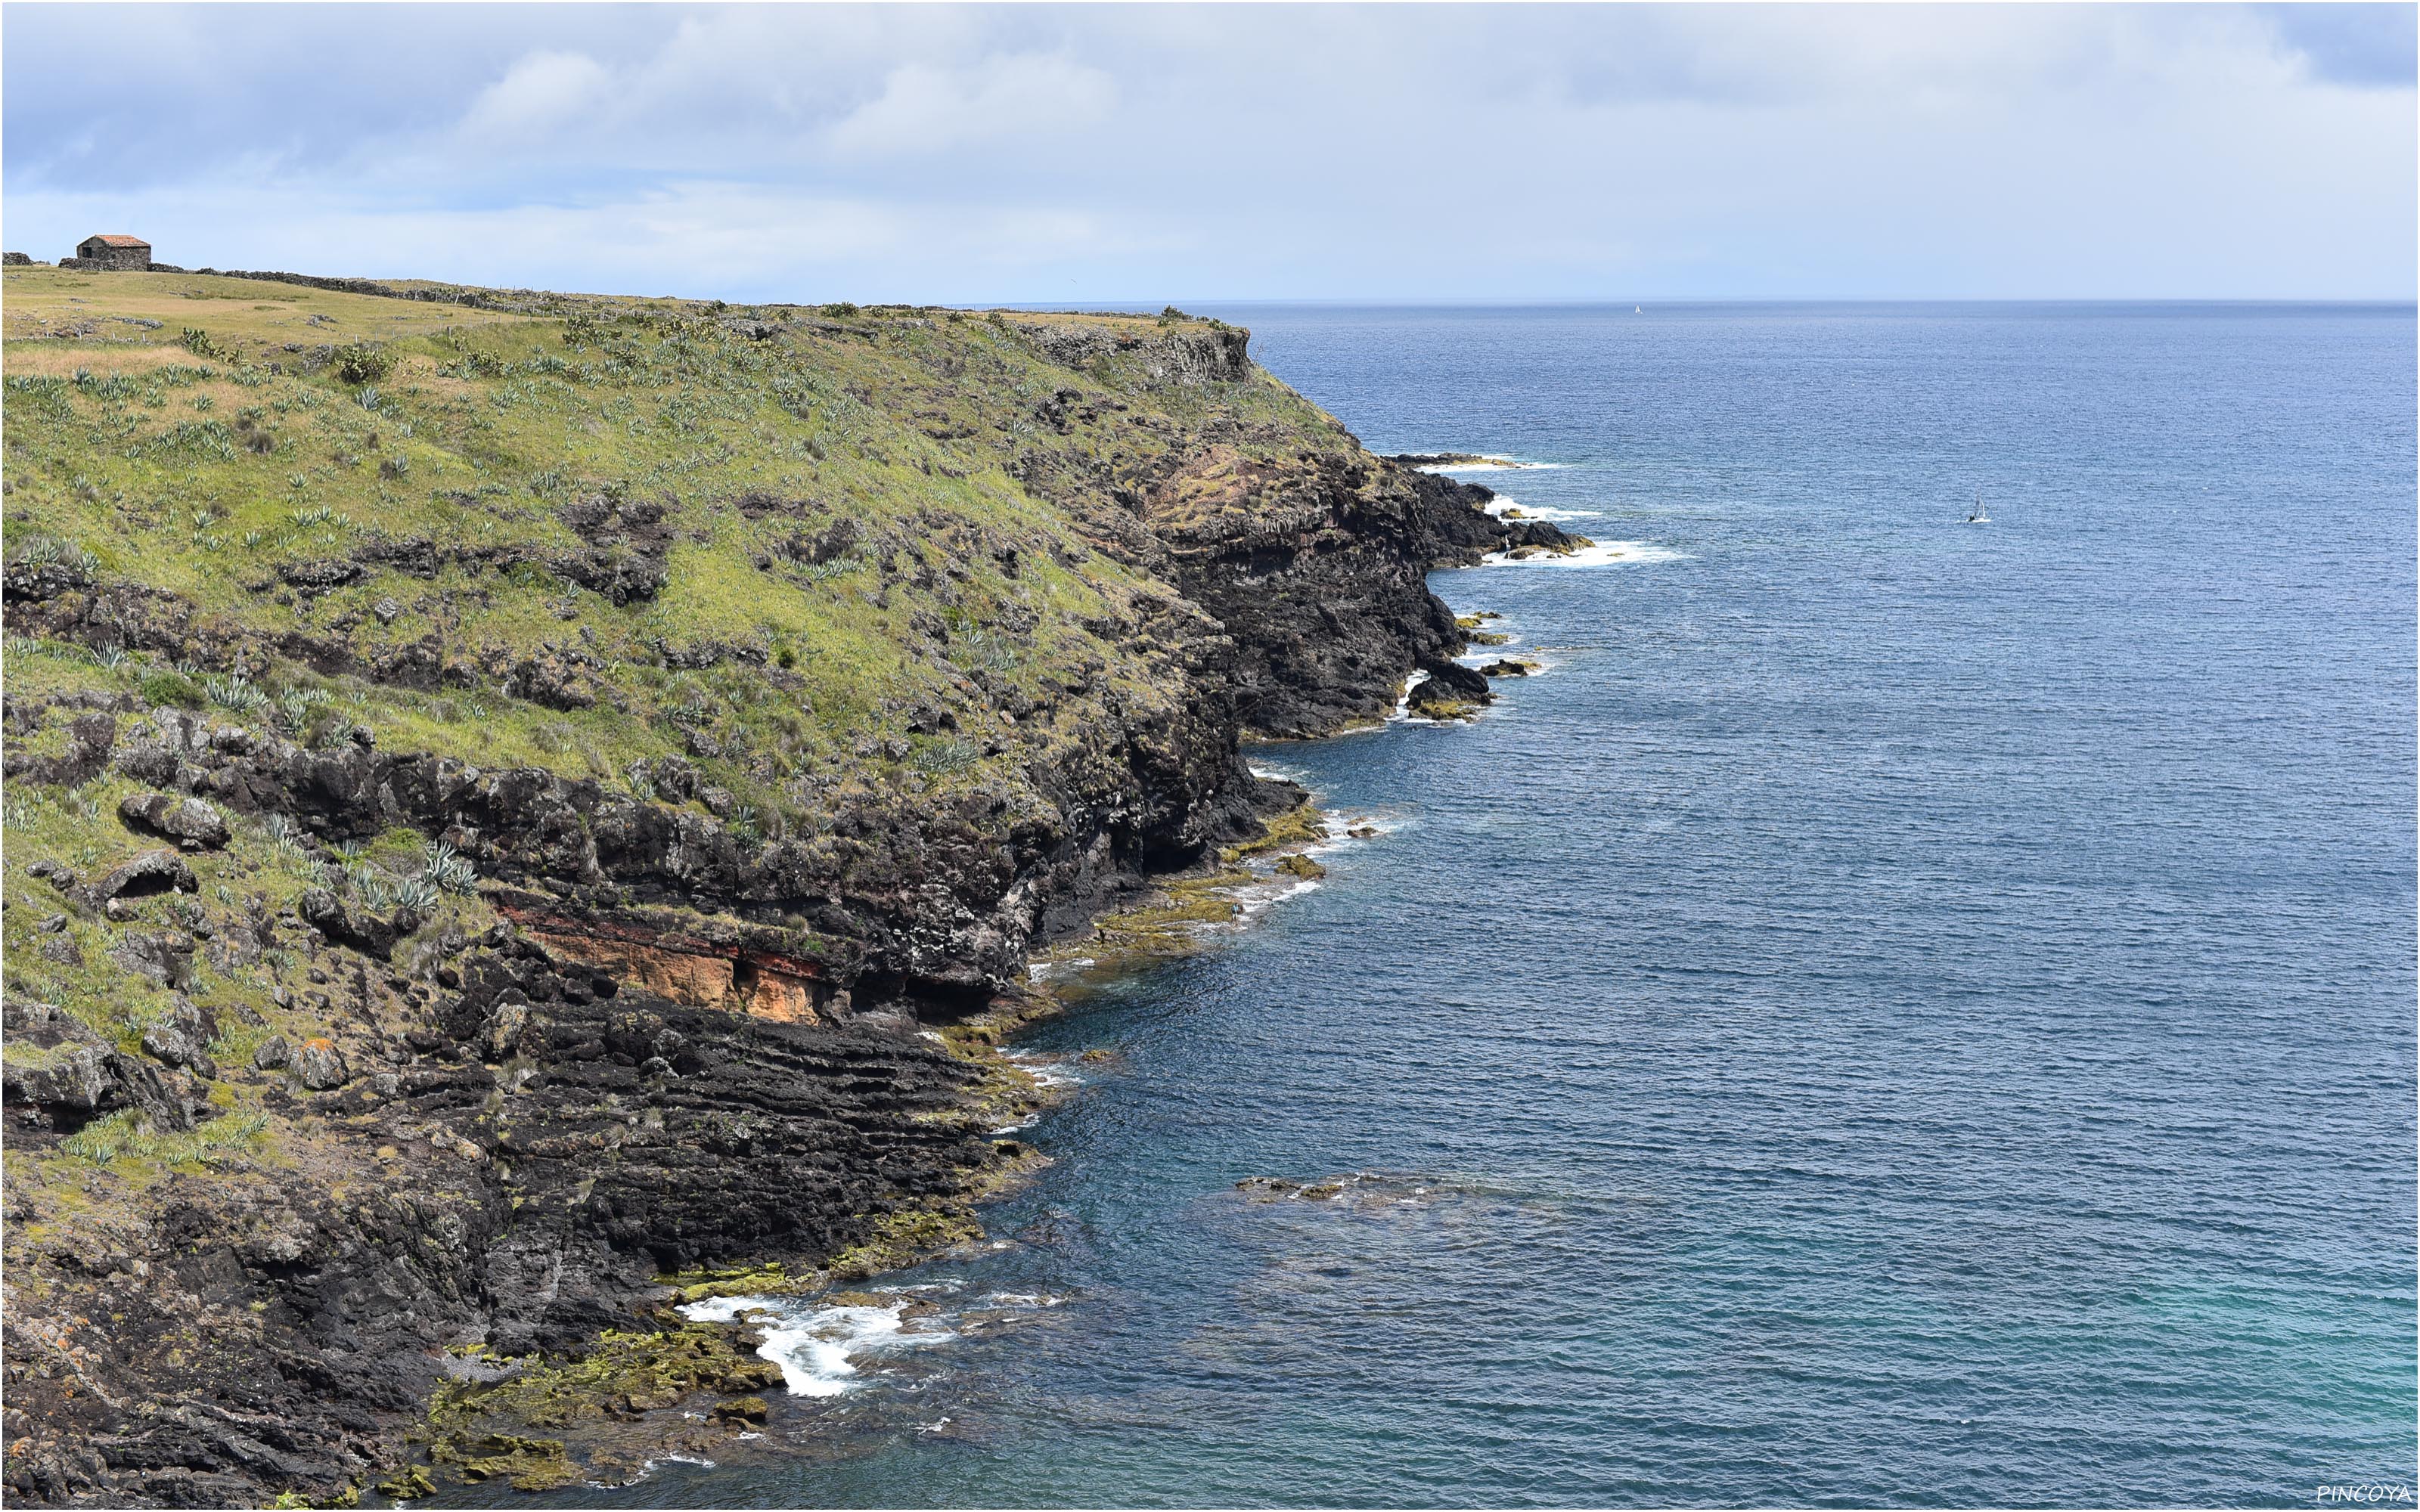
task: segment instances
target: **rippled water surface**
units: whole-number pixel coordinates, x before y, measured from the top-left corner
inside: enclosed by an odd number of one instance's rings
[[[1614,566],[1474,568],[1433,579],[1458,610],[1489,609],[1547,667],[1471,728],[1413,726],[1260,755],[1389,833],[1328,854],[1329,877],[1202,958],[1104,987],[1028,1042],[1039,1052],[1114,1051],[1032,1136],[1060,1164],[991,1222],[1009,1247],[900,1278],[931,1288],[907,1344],[827,1322],[848,1365],[713,1468],[667,1465],[635,1489],[547,1498],[595,1504],[2308,1504],[2320,1482],[2420,1482],[2414,1468],[2414,338],[2410,308],[2007,306],[1219,312],[1256,328],[1255,353],[1379,449],[1497,451],[1559,465],[1489,480],[1600,541],[1638,543]],[[1235,1182],[1372,1176],[1299,1197]],[[1962,525],[1978,486],[1994,523]]]

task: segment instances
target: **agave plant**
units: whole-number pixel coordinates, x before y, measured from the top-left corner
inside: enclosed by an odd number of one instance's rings
[[[395,905],[410,909],[416,913],[426,914],[434,908],[441,896],[439,887],[426,877],[413,877],[393,883],[390,895]]]
[[[324,689],[291,689],[275,700],[278,721],[288,731],[298,733],[303,729],[319,707],[331,702],[331,696]]]
[[[469,894],[475,889],[476,872],[471,864],[460,856],[450,843],[441,841],[429,844],[425,855],[423,879],[434,887],[447,892]]]
[[[353,892],[363,905],[374,911],[383,911],[394,904],[396,900],[396,885],[394,879],[381,870],[374,866],[364,864],[352,868],[347,874]]]
[[[205,688],[211,701],[241,716],[254,718],[267,712],[272,704],[270,697],[239,670],[223,677],[213,677],[206,680]]]
[[[88,575],[97,571],[101,563],[94,553],[73,542],[44,535],[32,538],[17,552],[17,560],[37,564],[58,564],[76,568]]]
[[[263,817],[263,827],[279,854],[288,859],[302,859],[307,855],[301,833],[291,819],[283,813],[271,812]]]

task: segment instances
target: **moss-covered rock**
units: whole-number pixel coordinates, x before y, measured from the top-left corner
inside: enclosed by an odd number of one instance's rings
[[[374,1489],[378,1493],[398,1500],[412,1500],[433,1495],[436,1490],[436,1484],[426,1467],[414,1464],[403,1466],[375,1485]]]
[[[520,1491],[542,1491],[579,1482],[584,1477],[566,1453],[563,1441],[505,1434],[489,1434],[459,1443],[448,1442],[432,1451],[442,1461],[449,1464],[464,1478],[474,1482],[501,1478]]]
[[[1315,804],[1307,799],[1290,810],[1264,822],[1259,836],[1223,848],[1220,858],[1231,864],[1246,858],[1313,842],[1328,838],[1329,830],[1326,819]]]
[[[578,1358],[511,1362],[519,1367],[500,1381],[452,1382],[430,1401],[422,1433],[432,1462],[473,1480],[504,1478],[520,1489],[543,1489],[586,1477],[582,1460],[601,1452],[617,1454],[627,1447],[628,1430],[619,1421],[655,1417],[665,1434],[680,1431],[688,1420],[680,1412],[703,1396],[754,1396],[780,1383],[780,1367],[754,1356],[744,1331],[719,1324],[685,1323],[666,1313],[657,1328],[608,1331]]]
[[[955,1245],[972,1242],[982,1237],[982,1228],[970,1211],[923,1210],[885,1215],[876,1223],[872,1237],[833,1256],[827,1269],[833,1281],[862,1279],[910,1265]]]

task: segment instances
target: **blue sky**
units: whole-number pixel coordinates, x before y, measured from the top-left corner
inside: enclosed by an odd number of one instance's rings
[[[831,7],[82,7],[13,4],[0,10],[0,240],[47,260],[98,229],[143,234],[173,263],[728,298],[976,302],[1244,299],[2086,298],[2412,298],[2416,272],[2413,6]]]

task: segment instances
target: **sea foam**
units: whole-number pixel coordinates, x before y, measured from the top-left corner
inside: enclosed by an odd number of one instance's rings
[[[1467,462],[1422,465],[1418,470],[1426,472],[1444,474],[1510,471],[1528,471],[1559,469],[1563,464],[1523,460],[1509,455],[1491,454],[1476,454],[1481,459]]]
[[[900,1313],[909,1300],[903,1296],[898,1306],[848,1305],[818,1307],[800,1313],[794,1303],[756,1296],[708,1299],[678,1307],[679,1314],[694,1321],[735,1321],[752,1311],[772,1312],[780,1320],[767,1325],[757,1354],[781,1367],[786,1389],[794,1396],[819,1397],[837,1396],[857,1382],[854,1356],[941,1343],[957,1336],[944,1327],[907,1325]]]
[[[1068,1067],[1065,1057],[1017,1048],[1009,1048],[1000,1052],[1001,1057],[1032,1076],[1036,1083],[1047,1088],[1072,1088],[1082,1085],[1083,1077]]]
[[[1565,553],[1540,551],[1517,559],[1509,553],[1496,553],[1483,558],[1481,566],[1512,565],[1571,568],[1624,565],[1641,565],[1694,559],[1687,554],[1651,543],[1617,541],[1598,543]]]
[[[782,1367],[786,1387],[794,1396],[833,1396],[849,1388],[858,1372],[852,1355],[943,1342],[955,1335],[944,1330],[909,1331],[904,1327],[898,1308],[854,1305],[821,1308],[794,1325],[768,1329],[759,1352]]]
[[[1601,511],[1568,509],[1527,504],[1498,492],[1484,507],[1484,511],[1492,517],[1502,517],[1508,510],[1518,509],[1522,519],[1555,522],[1601,517]]]

